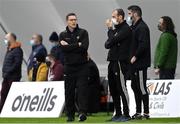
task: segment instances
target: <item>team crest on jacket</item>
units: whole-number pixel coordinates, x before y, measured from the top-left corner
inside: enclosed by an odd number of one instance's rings
[[[77,38],[78,41],[80,37],[79,36],[75,37]]]

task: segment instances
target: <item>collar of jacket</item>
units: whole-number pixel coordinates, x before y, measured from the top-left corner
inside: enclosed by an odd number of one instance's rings
[[[117,29],[124,25],[126,23],[125,19],[123,22],[117,25],[115,25],[116,30]]]
[[[67,25],[66,30],[68,33],[73,33],[77,31],[79,28],[78,23],[76,27],[73,31],[73,32],[70,31]]]
[[[54,64],[51,68],[52,69],[57,65],[62,63],[58,60],[56,60]]]
[[[21,47],[21,43],[19,42],[15,42],[11,44],[8,48],[9,51],[15,48]]]
[[[40,43],[40,44],[32,46],[33,51],[34,50],[38,47],[42,45],[42,43]]]
[[[134,28],[136,28],[139,24],[139,23],[143,21],[141,17],[134,25],[131,26]]]
[[[176,38],[177,38],[177,34],[176,33],[172,31],[167,31],[167,30],[162,33],[169,33],[175,37]]]

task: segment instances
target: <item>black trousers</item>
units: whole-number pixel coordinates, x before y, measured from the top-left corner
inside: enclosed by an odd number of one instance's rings
[[[122,115],[121,108],[121,99],[122,97],[123,107],[123,111],[125,116],[129,116],[129,97],[126,86],[126,81],[128,69],[128,62],[124,61],[110,61],[108,68],[108,77],[110,92],[113,100],[114,106],[116,110],[116,115]],[[120,76],[120,70],[122,71],[123,75],[123,80]]]
[[[3,79],[1,92],[0,96],[1,94],[0,107],[0,112],[1,112],[3,107],[8,94],[12,84],[14,81],[20,81],[20,79],[14,80]]]
[[[175,69],[160,69],[160,73],[159,78],[162,79],[174,79],[175,77]]]
[[[146,83],[147,79],[147,69],[139,70],[132,69],[131,72],[132,72],[131,75],[131,86],[134,93],[136,105],[136,113],[141,113],[142,111],[142,104],[143,102],[144,113],[149,114],[149,95],[147,89]]]
[[[67,115],[69,117],[74,117],[75,113],[75,103],[76,97],[77,99],[79,109],[79,113],[83,113],[86,114],[88,109],[88,76],[65,76],[65,100]],[[76,96],[77,94],[77,97]]]

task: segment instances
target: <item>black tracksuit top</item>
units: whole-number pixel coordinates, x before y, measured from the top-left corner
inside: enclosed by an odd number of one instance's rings
[[[78,65],[77,66],[82,64],[87,63],[88,59],[87,58],[87,53],[89,44],[89,40],[88,33],[86,30],[82,29],[77,26],[72,33],[71,31],[70,31],[68,27],[66,27],[66,30],[60,33],[59,39],[60,41],[64,40],[65,41],[70,45],[64,46],[61,45],[62,50],[64,54],[64,64],[67,65],[74,66]],[[79,42],[81,42],[81,46],[78,45]]]
[[[136,24],[131,26],[133,33],[133,35],[131,47],[130,57],[136,56],[137,60],[136,61],[133,65],[134,68],[139,69],[144,69],[148,67],[150,67],[151,62],[151,58],[150,41],[150,31],[147,25],[142,19],[143,18],[139,19],[136,23]]]
[[[132,39],[132,33],[131,29],[128,24],[127,25],[126,21],[125,21],[120,24],[116,25],[114,31],[113,29],[109,29],[108,32],[108,38],[106,42],[105,43],[105,48],[108,49],[109,49],[107,60],[110,61],[124,60],[128,60],[129,59],[130,51],[130,46]]]

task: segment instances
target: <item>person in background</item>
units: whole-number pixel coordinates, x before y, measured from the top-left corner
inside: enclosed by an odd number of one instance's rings
[[[63,79],[63,66],[60,61],[56,59],[55,55],[49,54],[46,58],[46,63],[48,67],[49,67],[47,80],[50,81],[62,81]]]
[[[36,64],[36,59],[39,58],[41,58],[44,63],[45,61],[45,59],[47,55],[47,51],[44,45],[43,44],[43,39],[42,35],[38,34],[34,34],[32,37],[31,41],[30,39],[30,43],[32,46],[32,51],[29,57],[27,64],[27,72],[29,76],[29,72],[32,68],[34,64],[35,62]]]
[[[174,24],[171,18],[167,16],[162,16],[159,21],[158,28],[162,33],[159,39],[159,41],[156,48],[154,61],[155,73],[155,74],[159,75],[159,78],[162,79],[174,79],[175,77],[176,66],[177,62],[178,46],[177,35],[175,31],[174,30]]]
[[[131,119],[131,118],[129,114],[129,97],[128,92],[126,86],[126,80],[128,79],[129,61],[129,55],[130,51],[129,47],[131,43],[132,38],[132,34],[131,30],[129,26],[124,19],[125,15],[123,9],[115,9],[112,13],[112,19],[108,19],[106,22],[106,26],[108,27],[108,38],[106,42],[105,43],[105,48],[109,50],[107,60],[109,61],[108,70],[108,78],[110,91],[113,101],[116,114],[109,120],[112,121],[127,121]],[[121,100],[122,98],[123,108],[123,112],[122,114],[121,107]],[[120,70],[121,71],[123,75],[122,79],[120,75]]]
[[[89,38],[88,33],[85,29],[79,28],[78,24],[77,23],[77,17],[75,13],[69,13],[66,17],[67,26],[65,31],[61,32],[59,38],[60,43],[62,50],[64,54],[64,64],[65,92],[65,99],[67,114],[67,122],[71,122],[74,121],[75,117],[75,91],[77,91],[78,104],[79,110],[79,121],[81,122],[86,120],[87,119],[88,101],[88,64],[88,53],[87,53],[89,45]]]
[[[33,65],[33,66],[29,72],[28,78],[30,82],[31,81],[35,82],[39,81],[41,82],[42,81],[47,81],[48,67],[45,62],[44,57],[45,56],[36,56],[36,58],[34,58]]]
[[[150,68],[151,62],[151,58],[150,31],[148,25],[143,21],[142,16],[142,11],[140,7],[136,5],[133,5],[128,7],[128,16],[127,20],[130,25],[130,23],[132,24],[131,26],[133,34],[132,42],[131,47],[130,53],[131,73],[131,86],[135,96],[136,108],[136,112],[132,117],[132,119],[149,119],[149,93],[148,93],[146,84],[147,78],[147,70],[149,66]],[[141,114],[142,110],[142,106],[143,105],[144,110],[143,117]]]
[[[0,108],[0,112],[1,112],[7,96],[9,91],[12,84],[12,82],[16,82],[20,81],[22,74],[21,75],[22,67],[23,55],[23,51],[21,47],[21,43],[16,41],[17,39],[15,34],[13,33],[8,33],[5,37],[4,43],[7,45],[7,51],[4,59],[2,71],[2,75],[3,79],[1,93]]]
[[[89,57],[88,65],[89,71],[89,81],[88,85],[89,84],[88,88],[89,94],[88,101],[89,99],[88,109],[88,113],[92,114],[93,113],[97,113],[100,109],[100,77],[99,70],[95,62]]]
[[[63,64],[64,66],[64,57],[61,47],[60,47],[58,34],[56,32],[52,32],[52,33],[49,38],[50,43],[51,41],[52,47],[50,51],[50,54],[56,57],[55,58],[55,59],[60,61],[62,65]]]

